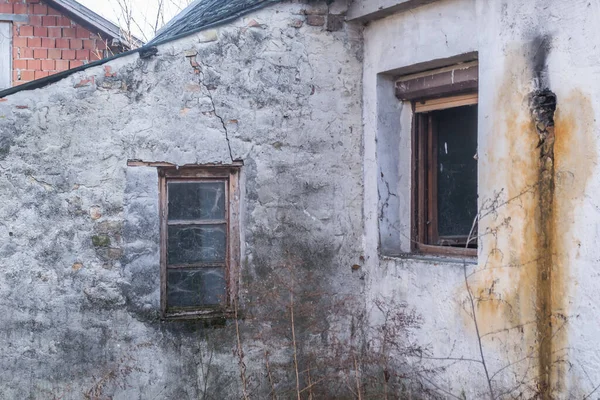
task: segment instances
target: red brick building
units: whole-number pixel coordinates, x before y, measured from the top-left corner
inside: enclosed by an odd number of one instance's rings
[[[127,50],[127,46],[121,38],[121,32],[118,26],[105,19],[73,0],[0,0],[0,90],[54,74],[69,69]]]

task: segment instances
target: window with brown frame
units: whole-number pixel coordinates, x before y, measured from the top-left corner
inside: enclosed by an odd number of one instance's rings
[[[239,167],[210,166],[185,168],[163,167],[159,168],[161,236],[161,310],[164,318],[177,318],[222,317],[232,314],[236,291],[236,280],[239,261],[239,190],[238,185]]]
[[[477,226],[475,222],[477,214],[477,93],[413,102],[414,110],[413,154],[414,180],[413,201],[414,207],[413,240],[415,250],[426,253],[449,255],[458,255],[477,256]]]

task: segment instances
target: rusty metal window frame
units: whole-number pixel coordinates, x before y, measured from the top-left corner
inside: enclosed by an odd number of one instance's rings
[[[437,128],[431,113],[433,111],[478,104],[478,96],[476,92],[438,98],[416,100],[412,102],[413,112],[412,137],[412,188],[412,250],[416,252],[436,255],[477,257],[477,238],[473,238],[470,245],[474,244],[476,248],[468,247],[465,239],[463,248],[450,245],[441,245],[438,240],[437,177],[438,166],[436,153],[437,149]]]
[[[232,166],[200,166],[184,167],[158,166],[159,184],[160,243],[161,316],[164,319],[199,319],[230,318],[236,315],[240,253],[239,210],[240,195],[239,180],[241,169],[238,165]],[[168,183],[173,181],[186,182],[225,182],[226,191],[225,198],[225,219],[222,223],[227,225],[226,235],[225,277],[226,283],[226,297],[220,305],[201,306],[183,310],[174,310],[170,308],[167,300],[168,270],[173,268],[168,266]]]

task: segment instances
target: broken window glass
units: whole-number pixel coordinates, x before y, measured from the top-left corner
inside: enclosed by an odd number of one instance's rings
[[[225,182],[169,182],[168,187],[168,214],[169,220],[220,220],[225,219]]]
[[[224,263],[226,254],[226,224],[220,225],[197,225],[169,226],[168,231],[168,264],[172,265],[206,263]]]
[[[227,180],[196,180],[175,178],[166,182],[167,191],[166,196],[166,237],[166,265],[167,273],[166,290],[167,310],[197,308],[225,304],[227,291],[226,279],[228,231],[227,210]]]
[[[421,251],[439,254],[476,255],[477,241],[477,227],[474,223],[478,208],[477,126],[478,118],[477,97],[464,95],[441,100],[437,99],[415,105],[414,152],[415,171],[414,180],[415,222],[413,226],[416,248]],[[456,249],[441,249],[440,247],[453,247]]]
[[[225,272],[224,268],[205,268],[201,269],[172,269],[168,270],[167,293],[167,299],[168,303],[171,308],[185,308],[218,305],[224,303],[226,299],[226,289]]]
[[[435,112],[434,116],[437,128],[438,166],[437,182],[438,226],[438,234],[441,238],[445,237],[468,236],[477,213],[477,161],[474,156],[477,152],[477,105],[446,109]]]

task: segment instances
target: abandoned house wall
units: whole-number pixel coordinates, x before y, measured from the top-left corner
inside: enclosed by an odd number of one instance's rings
[[[273,390],[288,398],[296,389],[295,370],[300,370],[301,385],[325,397],[352,398],[352,381],[369,373],[362,350],[377,352],[385,391],[392,363],[405,362],[407,375],[442,396],[512,398],[584,398],[599,386],[597,309],[598,211],[597,131],[600,64],[597,59],[599,6],[587,1],[533,0],[440,0],[402,12],[401,1],[381,2],[396,14],[369,22],[362,36],[358,24],[342,24],[343,4],[288,2],[266,8],[232,24],[161,46],[155,58],[128,56],[79,73],[40,90],[19,93],[0,100],[0,257],[3,324],[0,329],[1,392],[8,398],[232,398],[246,394],[265,399]],[[411,108],[394,97],[394,81],[398,76],[477,59],[479,63],[479,255],[476,260],[410,254]],[[127,166],[128,160],[185,164],[227,164],[242,159],[242,265],[239,318],[208,329],[200,322],[164,322],[159,319],[158,176],[154,167]],[[385,342],[376,334],[399,331],[383,325],[389,318],[416,328],[410,344]],[[533,107],[556,95],[554,114]],[[403,316],[386,313],[391,308],[408,310]],[[317,375],[325,382],[311,386]]]
[[[597,252],[599,212],[595,194],[600,189],[597,165],[599,104],[598,29],[593,22],[600,17],[600,6],[590,1],[514,1],[444,0],[371,22],[365,30],[364,103],[365,145],[365,232],[367,267],[367,306],[373,325],[383,318],[377,310],[378,299],[402,299],[424,319],[416,343],[426,349],[416,364],[434,371],[425,376],[429,384],[461,398],[488,398],[490,389],[497,398],[582,398],[594,392],[600,382],[598,363],[598,301]],[[411,105],[394,99],[393,82],[398,76],[471,60],[479,59],[479,257],[475,260],[410,255]],[[556,94],[557,101],[553,121],[534,119],[530,99],[545,88]],[[543,142],[550,131],[554,142]],[[482,352],[485,358],[486,373],[481,360]]]
[[[361,32],[327,10],[343,10],[343,4],[286,2],[268,7],[227,25],[160,46],[157,56],[145,59],[133,54],[77,73],[45,88],[20,92],[0,100],[0,306],[2,317],[0,328],[0,391],[3,398],[223,399],[240,397],[243,391],[264,399],[274,388],[284,396],[295,389],[293,354],[297,353],[300,370],[327,368],[311,361],[327,346],[359,340],[359,318],[363,311],[362,212]],[[128,160],[185,164],[229,164],[242,159],[242,264],[239,321],[229,320],[221,326],[205,328],[202,322],[159,320],[159,240],[158,175],[155,167],[128,166]],[[297,345],[292,345],[290,311],[294,305],[296,313]],[[313,392],[329,389],[322,383]],[[302,385],[311,377],[301,373]]]

